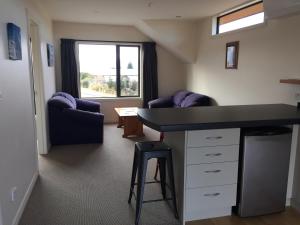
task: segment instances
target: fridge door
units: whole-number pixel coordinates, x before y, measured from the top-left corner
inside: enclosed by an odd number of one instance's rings
[[[249,136],[245,135],[243,143],[243,155],[242,172],[240,182],[238,214],[243,217],[262,215],[282,211],[285,209],[288,174],[291,144],[291,132],[277,132],[264,130],[263,132],[254,134],[257,136],[251,136],[253,133]]]

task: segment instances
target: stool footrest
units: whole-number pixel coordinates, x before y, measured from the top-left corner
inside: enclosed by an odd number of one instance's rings
[[[172,200],[172,198],[168,198],[164,199],[160,199],[150,200],[143,201],[143,203],[150,203],[154,202],[165,201]]]

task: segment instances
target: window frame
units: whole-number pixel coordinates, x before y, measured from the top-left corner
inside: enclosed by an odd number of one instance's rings
[[[215,35],[218,35],[230,32],[235,31],[249,27],[252,27],[257,25],[259,24],[256,24],[249,26],[233,30],[222,33],[219,32],[220,22],[220,20],[221,18],[237,12],[253,6],[259,4],[263,3],[265,1],[261,0],[257,0],[249,3],[245,5],[245,4],[240,7],[238,7],[232,10],[225,13],[219,15],[215,17],[216,19]]]
[[[141,87],[142,89],[141,80],[141,50],[142,44],[129,42],[124,42],[104,41],[77,41],[76,46],[77,50],[78,72],[78,83],[80,98],[91,99],[122,99],[131,98],[129,99],[141,98]],[[79,46],[80,44],[93,45],[115,45],[116,47],[116,96],[114,97],[100,97],[102,96],[94,97],[83,97],[81,93],[80,77],[80,73]],[[137,47],[138,49],[138,75],[137,73],[138,79],[138,95],[126,96],[122,96],[121,93],[121,66],[120,51],[120,47]]]

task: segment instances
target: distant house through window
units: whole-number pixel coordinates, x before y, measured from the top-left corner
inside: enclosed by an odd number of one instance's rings
[[[101,43],[79,43],[78,46],[79,65],[80,77],[80,89],[81,97],[86,98],[106,98],[129,97],[140,97],[140,45]]]
[[[242,28],[251,26],[265,22],[264,21],[264,12],[263,1],[256,1],[251,3],[233,10],[227,13],[217,16],[216,32],[214,33],[219,34],[224,33],[230,31],[237,30]]]

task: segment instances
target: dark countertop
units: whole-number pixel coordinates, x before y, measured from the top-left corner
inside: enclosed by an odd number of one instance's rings
[[[147,126],[158,131],[164,131],[162,132],[173,131],[198,130],[212,129],[233,128],[253,127],[262,126],[284,125],[300,124],[300,109],[298,110],[296,106],[287,105],[285,104],[267,104],[263,105],[247,105],[225,106],[194,107],[190,108],[167,108],[145,109],[138,109],[138,118]]]

